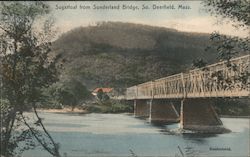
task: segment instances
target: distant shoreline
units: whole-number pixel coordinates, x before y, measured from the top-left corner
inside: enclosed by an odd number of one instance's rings
[[[72,111],[72,109],[70,108],[56,109],[44,109],[40,108],[42,109],[37,109],[37,111],[42,112],[57,113],[89,113],[87,111],[82,109],[76,108]]]

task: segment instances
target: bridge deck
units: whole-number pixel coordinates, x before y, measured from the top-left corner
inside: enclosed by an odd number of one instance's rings
[[[250,70],[250,55],[246,55],[244,56],[232,59],[228,62],[224,61],[209,65],[203,68],[197,69],[192,70],[187,73],[181,73],[173,75],[152,81],[147,82],[128,88],[127,89],[125,98],[128,100],[137,99],[163,99],[188,98],[223,97],[250,97],[250,76],[249,78]],[[229,62],[232,66],[227,66]]]

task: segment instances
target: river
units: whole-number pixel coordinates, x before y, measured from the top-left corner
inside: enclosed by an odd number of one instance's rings
[[[249,156],[249,141],[250,137],[249,126],[249,119],[239,118],[221,118],[224,126],[232,131],[231,133],[213,135],[185,134],[179,134],[179,135],[170,133],[166,130],[177,128],[178,124],[155,126],[142,119],[135,118],[131,115],[127,114],[79,114],[53,113],[41,112],[40,114],[44,119],[45,125],[55,140],[60,143],[60,151],[64,156],[71,157],[113,157],[120,157],[128,156],[133,157],[138,156],[149,156],[180,157],[184,156],[187,157],[191,156],[208,157],[206,156],[217,157],[221,156],[226,157],[244,157]],[[40,147],[33,150],[25,151],[22,156],[25,157],[49,157],[50,155]]]

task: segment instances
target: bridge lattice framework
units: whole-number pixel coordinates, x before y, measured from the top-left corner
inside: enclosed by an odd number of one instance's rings
[[[202,68],[198,68],[190,71],[186,73],[181,73],[162,78],[152,81],[147,82],[134,86],[127,88],[126,92],[125,99],[129,100],[140,99],[169,99],[198,98],[221,97],[250,97],[250,80],[248,76],[250,72],[250,55],[246,55],[244,56],[232,59],[229,61],[222,61]]]

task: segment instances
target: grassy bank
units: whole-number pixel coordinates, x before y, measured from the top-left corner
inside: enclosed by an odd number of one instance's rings
[[[94,102],[83,106],[83,109],[90,113],[124,113],[133,112],[133,107],[132,105],[125,102],[113,101],[108,101],[106,102]]]
[[[89,102],[85,104],[81,105],[74,106],[72,110],[72,106],[64,106],[56,103],[52,105],[51,104],[47,105],[39,105],[38,108],[39,111],[47,112],[60,113],[126,113],[133,112],[133,105],[129,104],[125,101],[115,101],[110,100],[103,102],[97,101],[93,102]]]

